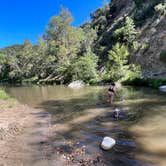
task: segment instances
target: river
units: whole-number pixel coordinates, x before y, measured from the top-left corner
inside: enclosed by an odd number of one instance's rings
[[[82,88],[78,90],[74,90],[64,86],[28,86],[26,87],[5,87],[5,89],[10,95],[14,97],[22,103],[27,104],[32,107],[43,109],[46,113],[51,115],[51,125],[56,127],[56,134],[55,138],[56,142],[56,146],[62,146],[62,140],[78,147],[83,145],[85,148],[85,153],[90,154],[100,154],[103,160],[105,160],[108,165],[121,166],[143,166],[147,165],[162,166],[166,166],[166,94],[149,88],[123,87],[118,93],[112,106],[107,101],[107,87],[103,87],[91,86]],[[101,141],[104,136],[109,136],[116,139],[116,145],[111,151],[102,151],[99,146]],[[124,116],[122,118],[117,120],[112,117],[112,113],[115,108],[119,108],[123,112]],[[69,153],[67,147],[65,153]]]

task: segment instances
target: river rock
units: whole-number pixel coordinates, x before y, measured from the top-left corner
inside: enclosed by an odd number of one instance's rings
[[[85,86],[85,83],[82,81],[76,80],[78,81],[75,81],[69,84],[68,87],[75,89],[78,89]]]
[[[120,120],[124,118],[125,118],[125,113],[119,109],[117,108],[116,108],[113,113],[113,118],[118,119],[116,120],[120,119]]]
[[[160,86],[159,89],[161,91],[166,92],[166,85],[162,85],[164,86]]]
[[[116,81],[115,86],[117,89],[121,89],[122,88],[122,84],[118,82],[117,83]]]
[[[109,137],[104,137],[104,138],[101,144],[101,148],[105,150],[108,150],[112,148],[116,143],[116,142],[113,138]]]

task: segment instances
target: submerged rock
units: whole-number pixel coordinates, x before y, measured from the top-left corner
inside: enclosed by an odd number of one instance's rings
[[[116,143],[116,141],[112,138],[108,137],[104,137],[104,138],[101,144],[101,148],[105,150],[108,150],[112,148]]]
[[[120,119],[123,119],[125,117],[125,113],[119,109],[117,108],[116,108],[113,113],[113,118],[118,119],[116,120]]]
[[[162,85],[164,86],[160,86],[159,89],[161,91],[166,92],[166,85]]]
[[[82,81],[76,80],[78,81],[75,81],[69,84],[68,87],[75,89],[77,89],[85,86],[85,83]]]

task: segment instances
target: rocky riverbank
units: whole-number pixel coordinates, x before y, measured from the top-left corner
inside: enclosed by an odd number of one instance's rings
[[[46,149],[42,146],[41,146],[43,141],[45,140],[48,135],[49,137],[49,116],[43,114],[43,111],[36,109],[31,108],[27,105],[23,105],[19,103],[13,99],[8,99],[10,100],[0,100],[0,165],[10,166],[27,165],[51,165],[47,156],[45,156],[47,149]]]
[[[79,166],[88,165],[105,165],[100,155],[86,155],[84,146],[76,148],[73,147],[76,147],[72,144],[65,143],[65,145],[62,149],[57,146],[56,138],[57,134],[55,131],[55,127],[51,126],[51,119],[50,115],[42,110],[30,108],[29,106],[23,105],[12,99],[13,100],[0,100],[0,165],[11,166],[25,165],[26,166],[32,165],[39,166],[52,166],[57,165],[62,166],[67,164],[71,166],[74,165],[81,165]],[[74,148],[75,149],[70,150],[73,152],[69,155],[65,150],[65,146],[66,147]]]

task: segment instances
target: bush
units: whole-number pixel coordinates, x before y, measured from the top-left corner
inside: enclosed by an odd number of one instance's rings
[[[123,85],[141,86],[145,86],[153,88],[159,88],[161,86],[166,84],[166,79],[146,79],[136,78],[132,80],[125,80],[123,83],[122,81]]]
[[[0,99],[2,100],[6,100],[10,98],[6,93],[5,91],[1,90],[0,91]]]
[[[160,59],[161,61],[166,63],[166,50],[162,50],[160,54]]]
[[[126,80],[133,80],[139,78],[141,78],[142,74],[142,71],[140,66],[139,65],[131,64],[130,63],[129,68],[126,72],[125,77],[121,80],[122,82]]]
[[[165,4],[160,3],[154,7],[156,12],[161,13],[159,14],[164,14],[165,16],[166,12],[166,4]]]
[[[92,52],[88,52],[90,53],[87,53],[83,56],[78,59],[73,65],[72,68],[73,68],[72,70],[73,80],[81,80],[87,83],[89,83],[90,79],[94,84],[94,80],[97,80],[97,65],[98,59]]]
[[[123,45],[122,45],[119,43],[117,43],[117,44],[113,46],[112,50],[109,51],[109,61],[107,65],[107,73],[111,74],[110,75],[110,79],[113,81],[117,81],[123,78],[124,76],[125,78],[126,71],[128,67],[127,63],[128,61],[128,56],[129,54],[127,46]]]
[[[127,18],[126,16],[124,25],[120,28],[115,30],[113,34],[114,37],[116,41],[123,43],[127,43],[126,44],[131,46],[135,40],[138,33],[135,28],[134,22],[132,18],[128,17]]]

